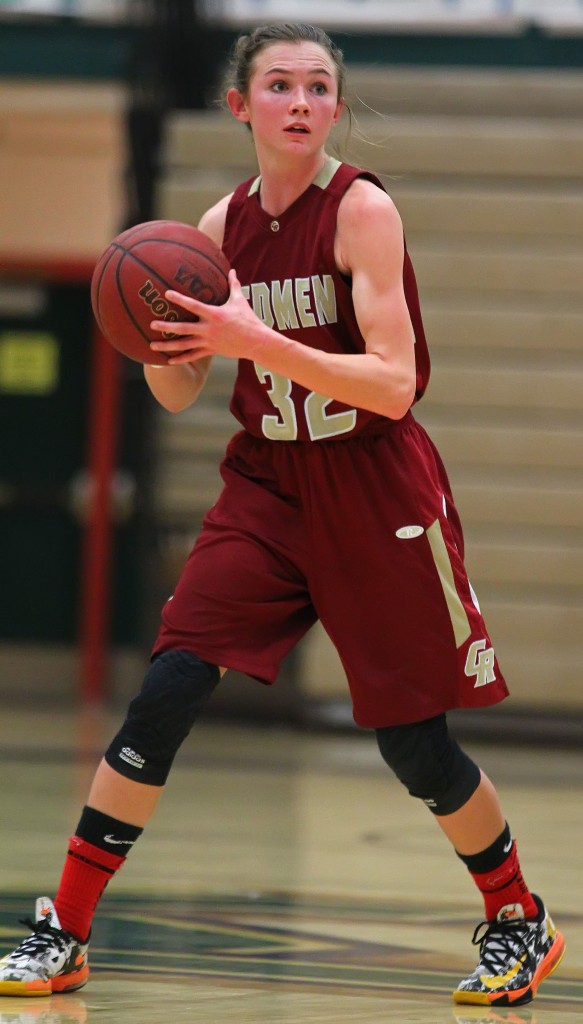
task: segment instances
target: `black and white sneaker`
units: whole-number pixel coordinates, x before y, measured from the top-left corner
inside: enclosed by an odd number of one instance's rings
[[[77,990],[87,982],[89,975],[87,944],[82,944],[70,934],[62,929],[54,906],[50,899],[43,897],[36,900],[35,921],[27,920],[21,922],[32,928],[32,934],[27,938],[11,953],[0,960],[0,996],[40,996]]]
[[[539,911],[535,920],[526,920],[521,903],[507,905],[500,910],[495,921],[481,923],[474,932],[472,943],[480,947],[479,962],[472,974],[462,980],[453,994],[455,1002],[499,1006],[514,1006],[526,1004],[533,999],[541,982],[555,970],[563,956],[565,945],[563,936],[555,927],[540,898],[533,895]]]

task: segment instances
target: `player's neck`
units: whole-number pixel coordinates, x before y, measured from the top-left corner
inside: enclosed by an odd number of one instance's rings
[[[284,170],[279,162],[266,159],[260,160],[261,183],[260,192],[260,202],[263,209],[273,217],[278,217],[294,203],[306,190],[318,175],[329,158],[324,152],[312,160],[299,162],[295,166],[291,161],[287,161]]]

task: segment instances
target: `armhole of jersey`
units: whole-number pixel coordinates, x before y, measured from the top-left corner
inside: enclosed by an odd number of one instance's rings
[[[340,166],[331,181],[328,187],[328,191],[341,199],[351,184],[359,178],[370,181],[383,191],[388,192],[379,177],[372,172],[343,163]]]
[[[228,243],[230,236],[231,226],[235,210],[238,209],[247,197],[251,183],[255,181],[255,175],[254,178],[245,181],[239,184],[233,193],[227,207],[225,219],[223,243],[223,250]]]
[[[384,186],[378,177],[371,172],[354,167],[345,163],[341,164],[327,189],[329,195],[334,197],[336,201],[336,222],[340,202],[353,182],[359,178],[370,181],[386,193]],[[336,263],[334,250],[335,246],[335,232],[331,244],[331,253],[327,254],[336,268],[339,277],[348,287],[352,287],[352,274],[346,274],[339,269]]]

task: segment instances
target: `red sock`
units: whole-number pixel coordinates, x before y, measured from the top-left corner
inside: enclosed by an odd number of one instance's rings
[[[516,844],[512,840],[512,847],[506,859],[497,867],[489,871],[478,873],[470,872],[484,899],[486,918],[490,921],[495,920],[500,910],[504,907],[518,904],[522,906],[526,918],[535,918],[538,914],[538,907],[523,877],[518,858]]]
[[[83,943],[88,938],[95,909],[108,882],[125,861],[125,857],[105,851],[74,835],[70,840],[67,857],[59,887],[54,903],[62,928],[69,932]]]

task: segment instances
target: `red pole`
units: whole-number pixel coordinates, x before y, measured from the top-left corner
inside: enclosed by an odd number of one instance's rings
[[[102,702],[106,691],[105,682],[110,636],[111,594],[113,579],[113,552],[114,526],[112,510],[112,487],[116,463],[121,412],[122,356],[107,342],[93,321],[91,348],[88,443],[86,465],[88,480],[88,500],[81,563],[79,640],[80,656],[81,696],[86,703],[96,704]],[[20,279],[77,282],[90,282],[96,260],[84,256],[63,258],[48,254],[35,256],[0,253],[0,262],[3,272]]]
[[[95,704],[102,702],[106,692],[106,677],[110,640],[111,596],[113,580],[113,548],[114,534],[112,488],[117,456],[119,429],[122,374],[122,358],[93,324],[90,375],[89,421],[87,460],[88,485],[88,509],[81,560],[80,623],[79,639],[80,651],[81,695],[84,702]]]

